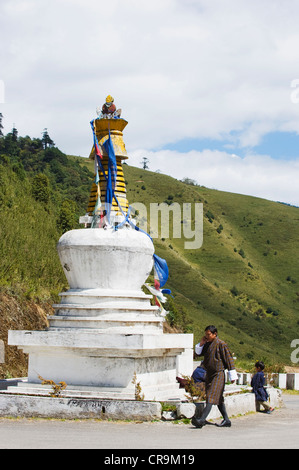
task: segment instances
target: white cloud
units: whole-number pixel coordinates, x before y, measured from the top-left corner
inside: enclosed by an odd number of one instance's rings
[[[181,153],[174,151],[165,151],[149,152],[145,150],[138,150],[131,153],[128,163],[132,165],[141,167],[142,157],[148,157],[150,170],[168,174],[180,180],[186,177],[193,179],[200,185],[219,190],[255,196],[275,201],[284,202],[299,206],[299,194],[298,190],[299,172],[299,159],[290,161],[275,160],[266,155],[248,155],[243,158],[236,155],[218,151],[205,150],[201,152],[193,151],[186,153]]]
[[[246,147],[257,144],[265,133],[281,130],[299,132],[299,105],[291,102],[291,81],[298,78],[299,46],[298,23],[299,3],[294,0],[266,0],[262,3],[258,0],[159,0],[108,0],[2,0],[0,4],[1,62],[0,79],[5,83],[5,101],[0,110],[4,116],[5,132],[9,132],[14,122],[21,135],[39,136],[46,126],[52,138],[63,151],[71,154],[88,155],[92,144],[89,121],[96,116],[95,108],[103,103],[107,94],[113,94],[117,106],[122,108],[124,118],[129,121],[125,136],[127,148],[133,152],[139,149],[156,150],[167,144],[190,138],[227,138],[232,131],[236,131],[238,145]],[[211,185],[217,188],[217,181],[212,181]]]

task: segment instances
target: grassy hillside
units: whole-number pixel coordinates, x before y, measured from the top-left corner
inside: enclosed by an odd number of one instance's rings
[[[196,250],[186,250],[184,246],[185,238],[154,239],[156,253],[167,260],[170,272],[169,280],[167,284],[174,294],[176,306],[186,311],[185,330],[194,332],[195,340],[200,339],[204,327],[209,324],[216,324],[223,338],[228,341],[237,357],[252,360],[262,357],[267,361],[289,363],[291,353],[290,344],[293,339],[299,337],[299,267],[297,262],[299,251],[299,208],[258,198],[214,190],[184,183],[168,176],[124,165],[125,176],[127,183],[127,196],[131,204],[143,202],[150,213],[150,203],[166,203],[202,202],[204,214],[203,227],[203,246]],[[85,161],[83,165],[91,165]]]
[[[13,138],[12,133],[0,139],[0,338],[6,345],[5,363],[0,365],[0,378],[26,375],[27,359],[17,348],[7,346],[7,330],[12,329],[44,329],[47,325],[46,315],[52,312],[51,304],[59,300],[58,293],[67,288],[67,283],[60,264],[56,248],[57,241],[65,230],[78,227],[78,216],[85,212],[92,175],[88,170],[73,162],[56,148],[44,149],[39,139],[21,138]]]
[[[204,210],[204,231],[202,248],[195,250],[184,250],[184,240],[172,238],[163,241],[155,240],[156,252],[168,261],[170,272],[169,286],[175,294],[176,302],[184,306],[193,320],[194,335],[199,339],[203,327],[212,323],[216,324],[224,337],[228,340],[237,356],[252,359],[262,355],[275,361],[288,361],[290,354],[290,341],[299,335],[299,270],[297,261],[299,250],[299,209],[261,199],[186,185],[169,177],[133,168],[125,167],[125,172],[128,183],[128,199],[133,203],[139,200],[145,203],[166,201],[179,202],[202,202]],[[147,189],[141,190],[141,185]]]
[[[182,182],[168,176],[124,165],[125,178],[127,182],[127,196],[131,204],[143,202],[149,210],[151,203],[203,203],[203,246],[195,250],[185,250],[183,238],[167,237],[154,239],[156,253],[167,260],[170,274],[166,287],[171,288],[174,298],[169,300],[170,318],[185,331],[193,331],[196,342],[202,335],[204,326],[216,323],[221,337],[227,341],[239,360],[253,361],[258,358],[275,363],[290,363],[290,342],[299,335],[299,269],[297,261],[299,250],[299,209],[262,199],[218,191]],[[0,271],[1,315],[7,315],[3,301],[18,302],[19,308],[14,319],[7,320],[1,325],[1,338],[6,340],[7,328],[22,328],[22,321],[29,307],[34,313],[26,323],[26,328],[44,328],[45,316],[50,304],[57,300],[57,293],[68,288],[56,252],[56,244],[63,231],[78,227],[78,216],[84,214],[92,181],[93,164],[82,157],[66,156],[57,149],[43,149],[37,139],[24,138],[17,141],[13,149],[0,138],[0,222]]]
[[[56,245],[59,238],[64,232],[73,228],[79,228],[78,220],[80,215],[84,214],[89,195],[89,191],[93,174],[85,167],[81,167],[78,163],[74,162],[56,148],[43,149],[39,139],[21,138],[12,142],[9,134],[4,138],[0,138],[0,251],[1,255],[0,268],[0,287],[7,289],[13,293],[19,293],[28,298],[47,299],[56,295],[66,284],[56,250]]]

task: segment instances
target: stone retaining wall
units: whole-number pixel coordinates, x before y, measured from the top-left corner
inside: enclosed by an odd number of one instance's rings
[[[254,393],[246,393],[246,388],[242,391],[234,394],[225,396],[225,404],[229,417],[247,414],[248,412],[257,412],[257,407]],[[192,418],[196,411],[196,416],[200,417],[205,406],[205,402],[201,402],[199,403],[181,403],[176,405],[176,416],[172,411],[172,417],[169,411],[167,416],[164,411],[164,419],[173,419]],[[283,406],[282,391],[272,387],[266,387],[269,397],[269,402],[272,408],[278,408]],[[209,419],[217,419],[221,417],[220,413],[217,406],[213,406],[208,418]]]

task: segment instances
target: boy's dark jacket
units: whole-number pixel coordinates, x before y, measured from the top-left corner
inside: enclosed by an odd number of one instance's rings
[[[255,374],[252,379],[251,384],[254,394],[255,392],[256,400],[259,401],[267,401],[269,396],[265,388],[264,389],[265,379],[264,373],[261,371]]]

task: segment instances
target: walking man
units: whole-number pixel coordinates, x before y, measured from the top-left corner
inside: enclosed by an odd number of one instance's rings
[[[203,411],[202,415],[199,419],[194,416],[192,419],[192,423],[195,427],[200,428],[206,424],[206,420],[210,412],[213,405],[217,405],[223,417],[223,421],[217,426],[222,427],[231,427],[231,422],[228,417],[224,403],[223,395],[225,383],[225,369],[228,369],[229,373],[229,379],[233,384],[237,378],[237,375],[233,359],[229,349],[226,343],[218,338],[217,333],[217,328],[212,325],[205,328],[205,334],[201,341],[195,347],[195,351],[197,355],[204,356],[203,365],[206,370],[206,406]]]

